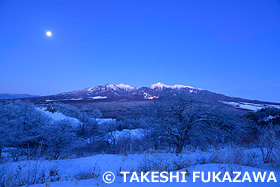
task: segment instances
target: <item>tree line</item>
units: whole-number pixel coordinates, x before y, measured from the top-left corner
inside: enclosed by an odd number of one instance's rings
[[[105,153],[126,154],[138,152],[144,152],[148,150],[164,150],[162,149],[174,150],[177,154],[181,153],[186,146],[192,146],[196,148],[205,149],[209,147],[220,147],[227,144],[234,144],[240,146],[255,146],[261,148],[264,159],[267,163],[270,161],[275,148],[279,143],[279,132],[280,110],[275,108],[268,108],[253,112],[244,111],[219,102],[211,103],[203,100],[180,94],[173,94],[155,100],[152,104],[148,105],[141,115],[141,118],[127,119],[99,124],[97,123],[96,118],[101,118],[103,114],[98,110],[89,110],[85,107],[77,108],[70,105],[55,103],[39,106],[26,101],[2,100],[0,103],[0,156],[3,149],[7,149],[16,162],[19,158],[33,159],[39,157],[47,157],[53,159],[71,155],[82,156],[86,154],[101,153]],[[38,109],[38,107],[44,107],[46,111],[53,113],[59,112],[67,116],[78,119],[79,123],[74,125],[72,121],[66,119],[58,121],[53,120],[47,115]],[[117,139],[114,132],[123,130],[124,129],[142,129],[142,134],[137,139],[130,136],[122,137]]]

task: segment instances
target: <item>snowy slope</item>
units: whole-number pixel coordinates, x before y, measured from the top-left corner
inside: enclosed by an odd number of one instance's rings
[[[130,130],[128,129],[124,129],[121,131],[114,131],[107,134],[107,138],[110,142],[111,137],[112,138],[117,141],[122,138],[141,139],[141,136],[142,138],[144,134],[144,130],[142,129],[134,129]]]
[[[180,182],[154,183],[142,182],[144,183],[139,182],[139,183],[135,182],[129,183],[131,182],[123,182],[123,181],[122,177],[118,176],[117,176],[115,181],[111,184],[107,184],[101,181],[102,180],[91,179],[79,181],[76,183],[75,181],[61,182],[50,183],[50,187],[77,187],[100,186],[108,186],[112,187],[116,186],[129,187],[162,187],[160,186],[167,187],[184,187],[188,186],[193,187],[279,187],[279,179],[280,181],[279,175],[276,176],[278,182],[271,182],[267,183],[267,182],[262,183],[260,182],[256,183],[256,182],[233,183],[227,182],[221,183],[215,182],[203,183],[202,181],[198,181],[194,183],[192,180],[192,176],[186,177],[187,182]],[[217,167],[221,167],[221,165],[215,165],[208,164],[204,165],[199,165],[190,169],[194,171],[218,171]],[[32,185],[32,187],[45,187],[44,183],[37,185]],[[243,167],[242,169],[245,171],[251,171],[255,169]]]
[[[263,108],[271,107],[280,108],[280,106],[276,105],[259,104],[250,103],[242,102],[241,102],[223,102],[223,103],[234,106],[234,107],[243,109],[255,111],[259,110]]]
[[[187,183],[135,183],[137,182],[129,183],[124,183],[122,177],[117,175],[119,171],[136,171],[143,162],[143,160],[150,160],[159,162],[163,164],[172,165],[172,163],[186,160],[190,160],[190,166],[181,170],[186,172],[186,168],[191,174],[195,171],[217,171],[215,172],[236,171],[248,172],[255,171],[266,171],[260,168],[259,169],[245,166],[229,164],[198,164],[197,161],[201,158],[210,159],[213,153],[218,153],[220,156],[225,154],[230,155],[232,150],[224,149],[217,152],[217,150],[210,150],[207,152],[200,151],[198,150],[194,152],[190,151],[186,151],[183,155],[177,156],[171,153],[135,154],[126,156],[122,155],[105,154],[101,154],[93,156],[74,159],[57,160],[47,161],[49,160],[33,161],[25,161],[9,163],[5,163],[9,166],[9,169],[14,169],[21,168],[21,171],[25,171],[28,168],[35,168],[39,171],[43,170],[45,171],[56,170],[62,181],[49,183],[49,187],[58,187],[79,186],[83,187],[88,186],[159,186],[177,186],[181,187],[185,186],[204,187],[226,186],[237,187],[279,187],[280,176],[279,173],[275,172],[278,183],[271,182],[269,183],[254,183],[256,182],[248,183],[249,182],[241,183],[215,183],[211,182],[207,183],[202,183],[200,180],[193,184],[191,176],[187,177]],[[94,179],[84,180],[78,181],[78,186],[75,181],[70,180],[74,179],[78,174],[85,173],[93,169],[101,176]],[[109,185],[102,183],[102,174],[108,171],[113,172],[116,176],[116,181]],[[45,187],[45,184],[35,184],[31,187]],[[252,152],[256,152],[257,155],[261,154],[259,150],[246,150]]]
[[[116,123],[116,119],[110,118],[95,118],[96,122],[100,125],[101,124],[107,123],[111,123],[115,124]]]
[[[79,125],[80,121],[76,118],[70,117],[63,114],[59,112],[55,112],[53,113],[45,110],[47,109],[43,107],[39,107],[41,108],[36,108],[40,111],[45,114],[53,120],[56,121],[67,120],[71,122],[72,122],[72,124],[76,126],[77,125]]]
[[[276,173],[276,178],[278,182],[268,182],[270,183],[264,182],[265,183],[259,182],[251,182],[251,183],[247,181],[243,183],[237,183],[223,182],[225,183],[213,182],[205,183],[200,180],[193,182],[192,174],[186,177],[187,182],[175,182],[159,183],[161,182],[155,183],[147,182],[139,183],[135,181],[131,183],[129,182],[124,182],[122,176],[116,176],[116,180],[110,184],[103,183],[101,178],[99,179],[91,179],[79,181],[68,181],[49,183],[50,187],[74,187],[81,186],[79,187],[98,186],[111,186],[109,187],[118,186],[124,186],[131,187],[129,186],[142,187],[152,187],[156,186],[157,187],[161,186],[172,187],[184,187],[188,186],[195,187],[279,187],[280,175]],[[219,164],[205,164],[203,165],[199,165],[193,166],[180,171],[185,171],[186,169],[191,173],[195,171],[206,172],[213,171],[218,172],[224,170],[220,169],[226,166]],[[252,171],[256,172],[261,171],[254,168],[240,166],[239,171],[246,172],[252,172]],[[44,187],[44,184],[39,184],[37,185],[32,185],[32,187]],[[151,181],[151,176],[147,178]],[[101,175],[104,173],[102,171]],[[130,177],[127,178],[130,179]]]

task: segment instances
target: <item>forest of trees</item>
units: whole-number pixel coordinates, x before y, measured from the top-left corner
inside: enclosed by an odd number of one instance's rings
[[[56,159],[65,157],[80,156],[88,154],[104,153],[125,154],[140,152],[144,152],[148,150],[169,150],[180,154],[185,146],[192,146],[199,149],[206,149],[210,147],[221,147],[228,144],[233,144],[239,146],[256,147],[261,148],[264,162],[271,162],[274,151],[279,146],[280,132],[280,110],[275,108],[270,108],[262,109],[256,112],[250,112],[234,108],[222,103],[209,103],[189,97],[185,97],[181,95],[163,97],[156,100],[146,108],[140,118],[127,119],[111,122],[97,123],[96,118],[102,118],[102,113],[98,110],[89,110],[85,107],[81,108],[77,108],[66,104],[56,103],[41,105],[36,105],[27,101],[11,100],[0,100],[0,159],[2,150],[7,150],[15,162],[20,159],[34,159],[41,158]],[[59,112],[67,116],[80,120],[78,125],[69,120],[65,120],[55,121],[43,112],[37,109],[42,106],[46,111],[54,113]],[[116,138],[115,132],[125,130],[141,129],[143,133],[137,138],[133,138],[129,136]]]

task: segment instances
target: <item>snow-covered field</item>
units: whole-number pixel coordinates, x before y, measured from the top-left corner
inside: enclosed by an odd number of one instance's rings
[[[63,114],[59,112],[55,112],[53,113],[45,110],[47,109],[43,107],[39,107],[41,108],[36,108],[40,111],[45,114],[53,120],[56,121],[67,120],[71,122],[72,122],[73,125],[77,125],[81,122],[76,118],[70,117]]]
[[[53,120],[56,121],[67,120],[71,122],[72,122],[73,125],[76,126],[80,123],[79,119],[68,116],[65,115],[60,112],[57,111],[53,113],[48,111],[47,111],[45,107],[37,107],[36,109],[40,111],[45,114]],[[99,125],[105,123],[116,123],[116,119],[110,118],[97,118],[95,119],[96,121]]]
[[[211,182],[205,183],[200,180],[193,182],[193,176],[186,176],[186,182],[170,182],[162,183],[158,182],[154,183],[148,182],[132,182],[126,181],[128,182],[123,182],[123,178],[120,176],[116,176],[116,180],[111,184],[107,184],[99,180],[95,179],[91,179],[79,181],[63,181],[59,182],[49,183],[49,187],[74,187],[81,186],[79,187],[98,186],[138,186],[143,186],[148,187],[146,186],[157,187],[161,186],[182,187],[188,186],[197,187],[279,187],[279,183],[271,181],[272,182],[250,182],[246,181],[241,183],[240,182],[236,183],[228,182],[229,181],[223,182]],[[214,171],[218,172],[221,165],[213,164],[207,164],[203,165],[197,165],[193,167],[187,168],[191,171],[204,171],[205,173],[209,171]],[[239,171],[244,172],[254,172],[259,171],[253,168],[246,167],[242,167]],[[39,184],[37,185],[32,185],[32,187],[44,187],[44,184]],[[276,174],[277,180],[280,180],[280,175]]]
[[[83,187],[90,186],[184,186],[188,185],[198,187],[230,186],[235,187],[239,186],[264,187],[280,187],[279,183],[271,182],[258,183],[245,181],[244,183],[231,183],[227,182],[223,183],[215,182],[204,183],[199,180],[194,183],[192,174],[194,171],[205,172],[211,171],[220,172],[231,171],[252,172],[264,171],[267,169],[263,166],[259,166],[259,168],[237,165],[239,164],[222,164],[224,163],[215,164],[211,163],[210,159],[213,159],[213,155],[227,159],[235,150],[224,149],[219,151],[215,150],[203,151],[186,151],[182,154],[178,156],[174,154],[161,152],[156,153],[138,154],[133,154],[126,156],[122,155],[104,154],[95,155],[76,159],[54,160],[50,161],[46,160],[32,161],[26,161],[7,163],[5,164],[8,168],[16,170],[20,169],[23,175],[28,173],[28,168],[35,171],[45,171],[47,174],[51,171],[57,171],[57,174],[53,178],[59,177],[61,181],[32,185],[32,187],[43,187],[47,186],[52,187],[70,187],[79,186]],[[123,182],[123,177],[119,175],[120,171],[127,171],[131,172],[136,171],[144,171],[142,170],[148,164],[152,163],[155,162],[163,167],[161,168],[172,168],[174,164],[177,165],[184,165],[182,163],[189,163],[184,167],[180,168],[179,171],[187,171],[191,174],[186,177],[187,183],[181,182],[153,183],[143,182],[145,183],[129,182]],[[108,171],[114,172],[116,179],[112,184],[105,184],[102,179],[102,174]],[[244,152],[253,152],[257,155],[253,160],[257,162],[261,161],[259,150],[255,149],[253,150],[244,150]],[[90,173],[95,173],[96,177],[89,179],[78,180],[78,176],[86,175]],[[276,179],[280,182],[280,177],[279,173],[275,171]],[[246,155],[245,155],[239,160],[246,159]]]
[[[110,118],[97,118],[95,119],[98,124],[109,123],[116,123],[116,119]]]
[[[231,105],[237,108],[245,109],[255,111],[259,110],[263,108],[271,107],[280,108],[280,106],[276,105],[269,105],[257,104],[242,102],[223,102],[223,103]]]
[[[130,130],[128,129],[124,129],[121,131],[116,131],[110,132],[107,134],[107,138],[111,143],[112,139],[111,141],[112,138],[117,141],[122,138],[123,138],[140,139],[141,139],[141,138],[144,134],[144,130],[142,129],[134,129]]]

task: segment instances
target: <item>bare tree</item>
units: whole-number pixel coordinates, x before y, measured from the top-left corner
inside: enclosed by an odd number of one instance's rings
[[[234,120],[228,118],[231,118],[225,114],[228,109],[222,104],[211,104],[198,100],[197,100],[192,97],[178,94],[174,94],[162,99],[160,99],[155,101],[153,109],[154,118],[156,122],[156,127],[159,133],[159,138],[166,142],[176,146],[176,154],[180,153],[185,145],[192,139],[203,140],[203,142],[207,142],[207,138],[212,140],[216,135],[216,138],[223,139],[233,134],[234,130],[238,125],[234,124]],[[222,134],[226,134],[227,136],[221,137]]]
[[[259,136],[258,143],[259,147],[260,147],[264,163],[269,163],[272,161],[272,157],[275,151],[279,145],[279,140],[277,136],[277,132],[279,132],[279,127],[277,126],[273,126],[271,123],[270,125],[261,127],[259,129],[261,135]]]
[[[201,105],[198,104],[195,100],[191,99],[181,96],[170,96],[161,100],[157,100],[155,103],[156,114],[155,116],[158,121],[158,128],[160,128],[161,136],[165,141],[172,144],[176,146],[176,153],[180,153],[183,147],[189,139],[190,137],[194,135],[189,132],[202,124],[207,119],[206,112],[205,108],[202,109]]]

